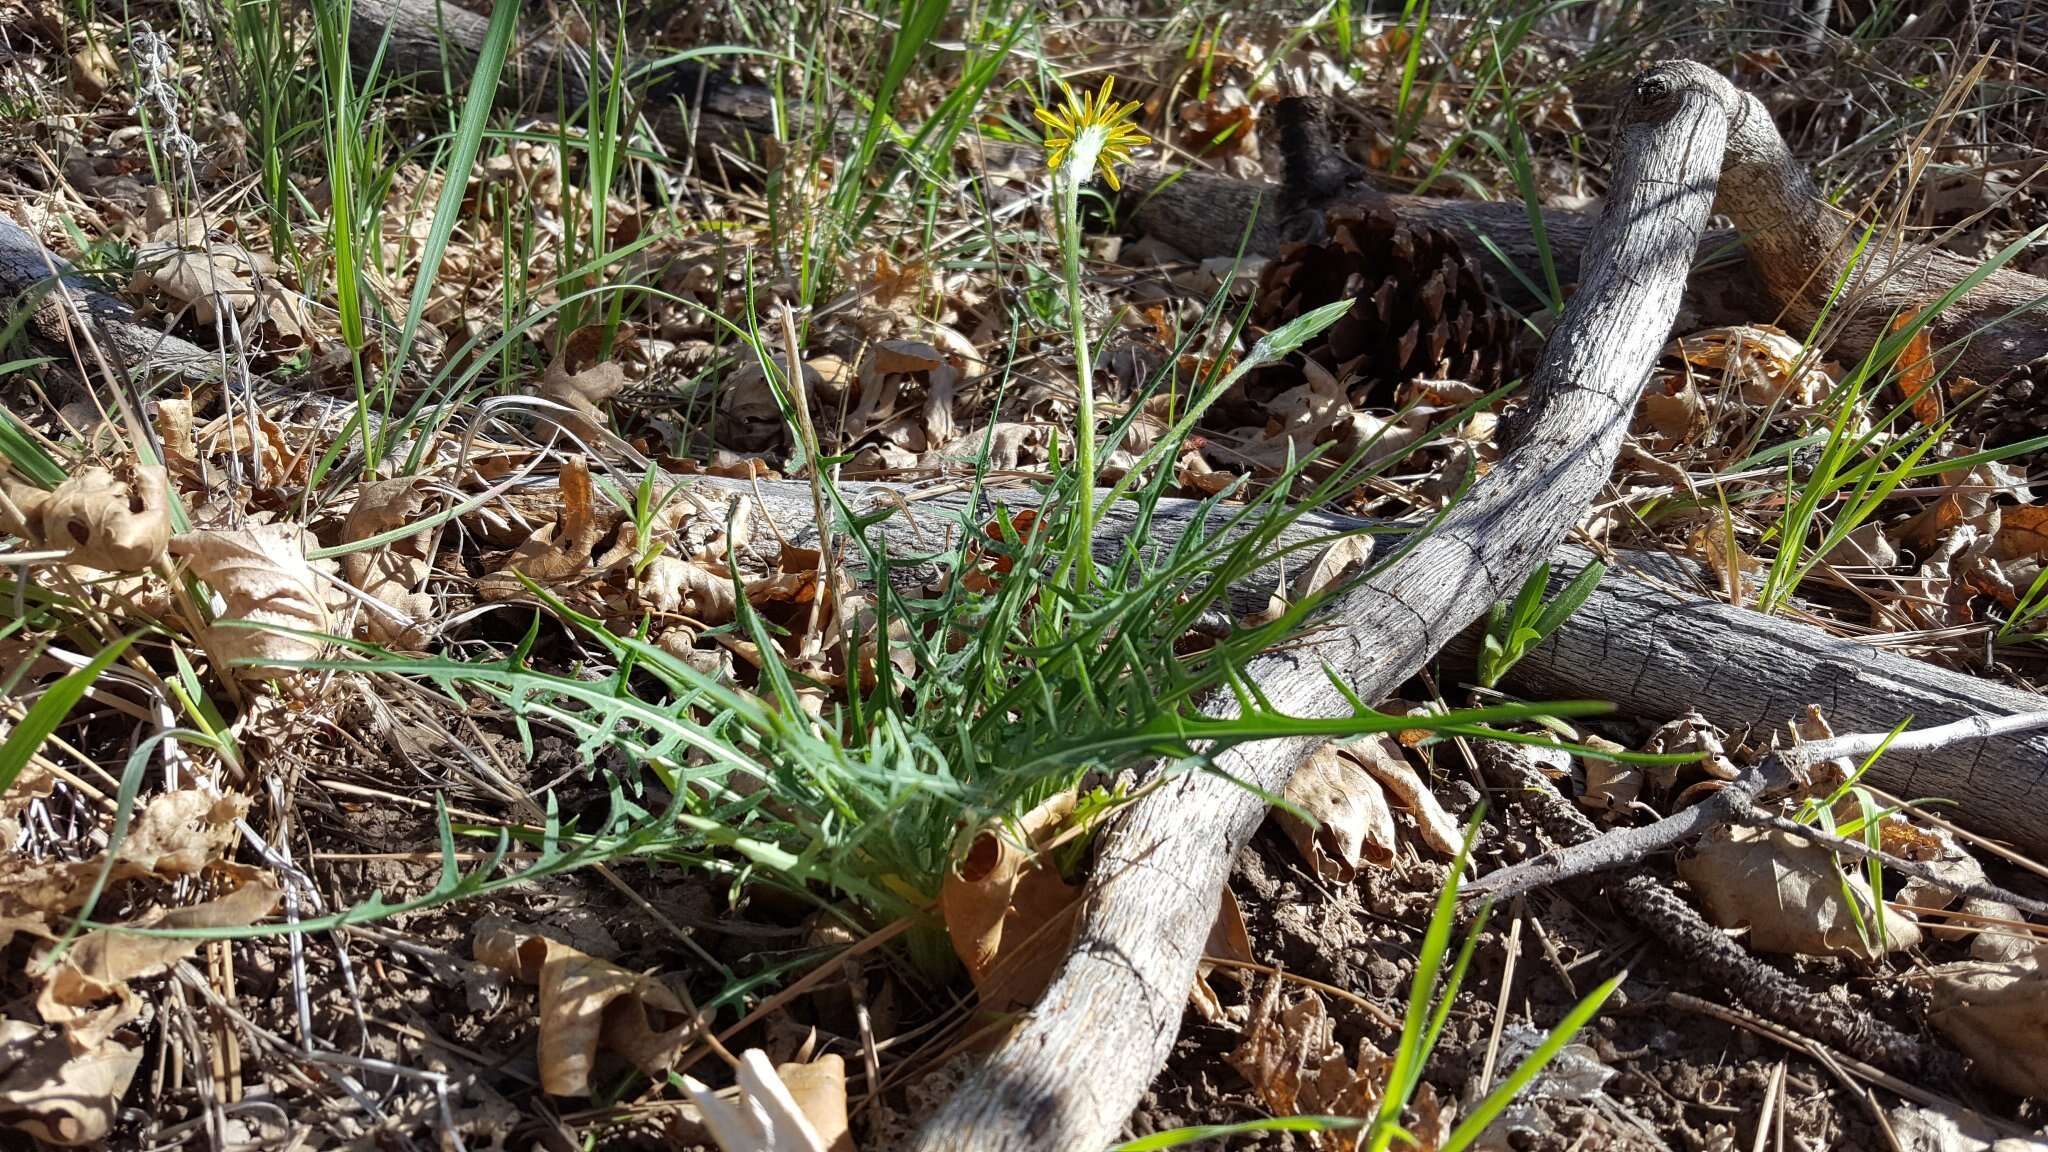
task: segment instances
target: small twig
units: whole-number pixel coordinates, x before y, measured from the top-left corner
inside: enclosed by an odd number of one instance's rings
[[[2032,712],[2000,717],[1973,717],[1947,724],[1898,734],[1880,733],[1852,734],[1778,750],[1719,790],[1705,802],[1648,825],[1613,830],[1591,840],[1565,846],[1484,876],[1464,889],[1466,898],[1501,898],[1643,860],[1648,856],[1696,838],[1719,824],[1742,823],[1760,797],[1795,786],[1805,779],[1810,766],[1835,758],[1860,758],[1883,749],[1889,754],[1931,751],[1958,743],[2048,728],[2048,712]]]
[[[1639,871],[1608,884],[1606,892],[1620,911],[1683,960],[1687,969],[1723,988],[1759,1014],[1819,1038],[1866,1061],[1922,1078],[1946,1076],[1955,1060],[1949,1054],[1928,1046],[1843,1002],[1813,992],[1779,970],[1756,959],[1657,878]],[[1593,835],[1596,826],[1531,764],[1525,747],[1489,741],[1478,746],[1480,761],[1490,786],[1509,793],[1553,840],[1569,844]]]

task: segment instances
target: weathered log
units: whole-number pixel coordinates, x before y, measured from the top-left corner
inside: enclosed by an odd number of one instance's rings
[[[1625,102],[1612,194],[1586,251],[1581,287],[1562,317],[1534,379],[1529,415],[1507,455],[1445,519],[1396,562],[1331,606],[1327,632],[1296,650],[1263,654],[1245,670],[1276,708],[1301,715],[1348,714],[1352,705],[1330,678],[1339,676],[1364,699],[1377,699],[1393,689],[1494,601],[1511,593],[1528,569],[1552,549],[1606,479],[1643,385],[1666,339],[1712,200],[1716,169],[1736,94],[1724,79],[1696,63],[1666,63],[1638,75]],[[1104,837],[1071,954],[1034,1011],[920,1133],[914,1147],[927,1150],[1094,1148],[1109,1143],[1168,1054],[1227,870],[1264,815],[1262,795],[1280,789],[1315,742],[1294,739],[1231,749],[1216,757],[1218,771],[1183,773],[1147,794]],[[1223,715],[1235,706],[1226,697],[1204,705]]]
[[[130,371],[195,380],[219,378],[222,368],[222,355],[138,321],[128,304],[96,287],[65,260],[47,251],[30,232],[0,217],[0,309],[10,309],[34,301],[25,331],[38,346],[56,355],[69,355],[73,310],[91,326],[91,337],[111,343],[110,350]],[[59,289],[72,305],[68,309],[58,295]]]
[[[451,80],[459,86],[471,73],[488,31],[488,18],[448,0],[363,0],[351,6],[350,51],[357,68],[366,71],[382,52],[378,76],[401,79],[425,91],[442,91]],[[652,77],[641,109],[658,139],[671,150],[703,156],[720,148],[746,151],[758,137],[772,135],[774,108],[768,91],[733,80],[699,61],[676,61]],[[553,33],[529,28],[520,35],[499,87],[499,102],[546,113],[573,113],[588,100],[593,62],[590,50]],[[600,54],[596,68],[608,67]]]
[[[1665,719],[1695,707],[1718,725],[1764,738],[1810,705],[1818,706],[1838,731],[1887,731],[1910,716],[1915,729],[1976,717],[2016,715],[2043,709],[2043,697],[1999,682],[1953,671],[1684,591],[1697,580],[1689,564],[1650,554],[1625,554],[1624,565],[1636,578],[1606,578],[1600,591],[1549,640],[1514,667],[1509,686],[1533,699],[1590,696],[1615,702],[1624,712]],[[1939,750],[1886,752],[1872,769],[1873,781],[1905,799],[1945,798],[1956,802],[1963,821],[1975,831],[2038,853],[2048,848],[2048,735],[2016,732]],[[1582,549],[1562,548],[1552,557],[1554,578],[1566,581],[1592,557]]]
[[[1789,316],[1789,326],[1803,333],[1827,314],[1837,355],[1861,357],[1879,342],[1898,319],[1923,312],[1978,270],[1980,261],[1940,249],[1922,249],[1905,243],[1901,234],[1880,232],[1861,245],[1862,228],[1823,199],[1806,169],[1792,155],[1763,105],[1753,95],[1743,94],[1741,111],[1730,133],[1717,209],[1728,215],[1742,235],[1772,304]],[[1958,375],[1989,382],[2014,369],[2048,357],[2048,281],[2008,267],[1992,273],[1941,312],[1929,326],[1938,361]]]

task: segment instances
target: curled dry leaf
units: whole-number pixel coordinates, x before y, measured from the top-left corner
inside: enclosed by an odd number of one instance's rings
[[[27,538],[39,547],[64,551],[69,562],[109,572],[135,572],[145,570],[163,556],[171,534],[166,470],[160,465],[137,465],[130,480],[123,482],[110,471],[97,466],[81,468],[53,490],[46,491],[7,475],[0,475],[0,488],[21,518],[15,522],[13,512],[0,505],[0,528]]]
[[[571,409],[567,414],[550,414],[547,418],[558,424],[588,446],[596,446],[608,424],[599,406],[622,390],[627,382],[623,368],[615,361],[603,361],[573,372],[568,369],[565,355],[558,355],[545,370],[538,390],[541,398]]]
[[[1933,1005],[1929,1020],[1973,1060],[1980,1075],[2003,1089],[2025,1096],[2048,1097],[2048,971],[2025,963],[1965,963],[1934,968],[1922,976],[1932,985]]]
[[[421,622],[433,614],[433,598],[418,590],[432,567],[427,553],[433,530],[425,529],[377,548],[344,554],[341,560],[343,575],[351,584],[390,611],[366,607],[361,622],[371,639],[405,648],[419,648],[427,637]],[[356,502],[344,523],[343,536],[348,543],[360,542],[417,521],[424,501],[413,477],[370,481],[359,487]]]
[[[189,309],[196,323],[211,327],[227,309],[243,315],[255,309],[257,296],[249,265],[235,250],[204,245],[204,228],[198,229],[201,250],[186,249],[179,241],[190,237],[164,238],[139,246],[134,270],[127,290],[138,295],[160,294],[172,309]]]
[[[1342,537],[1320,551],[1314,562],[1297,574],[1291,589],[1291,600],[1302,602],[1363,570],[1370,561],[1374,550],[1374,538],[1361,533]]]
[[[1065,792],[1046,801],[1014,824],[996,819],[974,833],[962,858],[942,881],[939,906],[956,954],[966,967],[986,1010],[1001,1011],[1032,1001],[1049,980],[1071,937],[1079,889],[1065,881],[1038,850],[1042,842],[1073,811],[1076,797]]]
[[[1255,960],[1241,907],[1233,891],[1227,885],[1222,891],[1218,914],[1212,925],[1203,949],[1204,961],[1197,966],[1196,978],[1191,993],[1191,1004],[1199,1014],[1212,1023],[1223,1023],[1228,1017],[1228,1012],[1207,981],[1215,966],[1210,959],[1249,963]]]
[[[1453,856],[1462,848],[1464,837],[1460,825],[1440,804],[1410,764],[1398,740],[1391,736],[1380,734],[1350,743],[1343,748],[1346,755],[1358,761],[1399,804],[1410,812],[1425,843],[1442,855]]]
[[[199,471],[192,403],[188,397],[166,398],[156,400],[155,426],[166,462],[182,476],[196,478]]]
[[[248,798],[240,795],[214,795],[199,789],[183,789],[154,796],[131,826],[116,854],[117,860],[134,871],[163,877],[196,876],[211,863],[221,860],[240,835],[235,823],[247,812]]]
[[[521,575],[545,586],[581,578],[591,569],[594,549],[620,520],[616,510],[596,506],[587,462],[583,456],[572,454],[564,458],[559,471],[555,520],[538,528],[514,550],[500,571],[485,575],[478,583],[479,596],[487,600],[510,600],[527,594]]]
[[[279,662],[317,659],[326,644],[321,638],[294,633],[325,634],[331,630],[327,587],[306,556],[306,533],[293,522],[277,522],[233,530],[205,530],[186,533],[171,539],[170,552],[187,560],[192,572],[212,587],[227,604],[210,633],[208,649],[231,664],[235,675],[258,680],[277,674]]]
[[[1700,893],[1707,919],[1725,929],[1747,927],[1749,946],[1764,952],[1873,958],[1874,952],[1859,933],[1856,919],[1844,899],[1845,888],[1858,903],[1864,925],[1874,930],[1878,918],[1871,892],[1858,870],[1838,870],[1833,854],[1804,838],[1776,831],[1724,826],[1704,836],[1692,852],[1680,856],[1678,873]],[[1887,952],[1918,946],[1922,935],[1916,922],[1906,914],[1892,909],[1883,916],[1885,937],[1880,950]]]
[[[1694,367],[1704,369],[1732,382],[1741,401],[1752,406],[1768,406],[1780,401],[1801,406],[1817,403],[1835,384],[1829,373],[1810,356],[1806,356],[1800,341],[1778,328],[1766,324],[1705,330],[1677,339],[1667,354],[1674,352]]]
[[[665,1074],[685,1046],[700,1035],[699,1023],[673,991],[652,976],[631,972],[527,928],[499,921],[480,922],[473,947],[475,959],[539,988],[538,1059],[543,1090],[556,1096],[587,1096],[600,1050],[615,1053],[649,1076]]]
[[[1284,808],[1275,809],[1275,816],[1299,852],[1319,876],[1344,883],[1352,882],[1365,862],[1382,868],[1393,862],[1397,830],[1380,783],[1359,761],[1343,754],[1336,744],[1326,744],[1311,754],[1287,784],[1282,797],[1314,822]]]
[[[193,955],[206,941],[196,937],[143,935],[127,930],[140,928],[194,932],[255,924],[275,911],[283,894],[274,877],[265,870],[223,862],[209,872],[234,885],[223,894],[192,906],[152,912],[115,929],[94,930],[80,937],[49,969],[37,1006],[45,1021],[93,1038],[104,1037],[139,1014],[141,1005],[129,982],[165,973],[176,963]]]
[[[121,1101],[140,1063],[144,1051],[115,1039],[78,1038],[62,1029],[41,1027],[23,1020],[0,1020],[0,1121],[48,1144],[63,1146],[94,1144],[104,1139],[111,1130]]]
[[[1581,757],[1584,769],[1585,786],[1580,800],[1586,807],[1613,812],[1625,811],[1637,801],[1643,788],[1644,774],[1638,766],[1600,757]],[[1623,751],[1622,746],[1592,733],[1580,737],[1585,746],[1606,751]]]

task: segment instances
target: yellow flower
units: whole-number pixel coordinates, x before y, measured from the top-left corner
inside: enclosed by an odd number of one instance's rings
[[[1120,189],[1113,165],[1130,161],[1130,149],[1152,142],[1129,122],[1129,118],[1140,106],[1138,101],[1118,104],[1111,97],[1113,78],[1106,78],[1097,93],[1077,98],[1071,87],[1060,81],[1067,100],[1055,110],[1035,109],[1035,115],[1048,129],[1044,142],[1048,168],[1056,171],[1071,158],[1080,170],[1095,167],[1112,190]]]

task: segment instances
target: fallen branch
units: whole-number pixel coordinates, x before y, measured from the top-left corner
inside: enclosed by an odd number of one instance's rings
[[[109,341],[119,361],[144,374],[174,376],[190,380],[217,379],[222,372],[222,355],[137,321],[130,305],[96,287],[65,260],[47,251],[30,232],[0,217],[0,308],[9,311],[26,303],[33,308],[25,329],[37,346],[56,355],[70,355],[74,316],[90,323],[94,338]]]
[[[1353,703],[1323,672],[1339,677],[1364,699],[1381,699],[1495,600],[1507,595],[1561,537],[1605,480],[1644,382],[1667,337],[1708,210],[1734,92],[1725,80],[1698,64],[1668,62],[1638,75],[1626,100],[1612,195],[1588,247],[1580,286],[1549,342],[1515,446],[1442,522],[1381,575],[1335,603],[1325,635],[1297,650],[1264,654],[1245,670],[1276,708],[1302,715],[1349,714]],[[1072,953],[1031,1016],[924,1128],[912,1147],[929,1150],[1092,1148],[1111,1142],[1170,1049],[1227,868],[1264,816],[1263,796],[1279,790],[1315,742],[1295,739],[1232,749],[1216,757],[1216,772],[1190,772],[1146,794],[1104,837]],[[1232,710],[1228,698],[1207,703],[1220,714]]]

